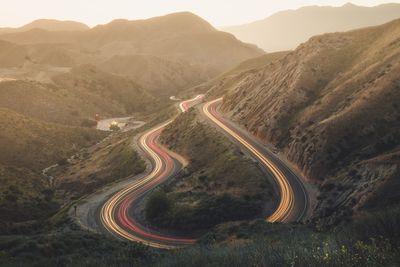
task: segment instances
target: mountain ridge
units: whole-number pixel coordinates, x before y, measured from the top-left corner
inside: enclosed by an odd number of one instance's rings
[[[232,33],[240,39],[246,42],[255,43],[266,51],[270,52],[284,50],[291,50],[297,47],[301,43],[306,41],[311,37],[315,35],[331,32],[337,32],[378,25],[385,23],[400,17],[400,4],[389,3],[371,7],[358,6],[353,4],[347,4],[340,7],[322,6],[308,6],[293,10],[280,11],[264,19],[242,25],[223,27],[222,30]]]
[[[90,29],[90,27],[83,23],[69,20],[44,19],[38,19],[31,22],[20,27],[8,27],[0,28],[0,34],[19,32],[22,32],[34,29],[40,29],[50,31],[84,31]]]

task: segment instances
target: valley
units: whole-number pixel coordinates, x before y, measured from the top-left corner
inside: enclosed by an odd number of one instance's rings
[[[71,20],[39,19],[19,27],[0,27],[0,115],[2,122],[0,133],[0,266],[397,266],[400,261],[399,225],[400,125],[400,20],[396,3],[365,7],[348,4],[336,7],[312,6],[278,12],[264,20],[240,26],[224,27],[227,32],[219,30],[203,18],[190,12],[181,12],[141,19],[114,19],[107,23],[92,25]]]

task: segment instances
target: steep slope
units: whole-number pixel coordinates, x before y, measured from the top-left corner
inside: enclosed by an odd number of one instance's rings
[[[321,201],[316,212],[317,217],[329,217],[332,223],[338,215],[343,216],[351,214],[352,207],[360,207],[382,185],[394,179],[399,171],[399,152],[400,129],[399,124],[400,80],[400,19],[381,26],[344,33],[328,34],[315,37],[284,57],[257,71],[247,73],[242,80],[230,89],[225,97],[222,109],[228,114],[265,142],[270,142],[283,149],[284,153],[312,180],[322,183]],[[390,196],[398,199],[399,193]],[[219,91],[216,87],[214,93]]]
[[[400,17],[400,4],[388,4],[372,7],[364,7],[351,4],[347,4],[341,7],[311,6],[298,9],[279,12],[263,20],[244,25],[223,28],[223,30],[231,33],[241,40],[247,42],[256,44],[268,52],[293,49],[301,43],[306,41],[314,35],[331,32],[344,31],[370,26],[379,25]]]
[[[194,87],[181,93],[187,95],[192,95],[196,93],[201,93],[208,92],[208,96],[220,95],[239,85],[246,76],[252,73],[256,72],[260,69],[279,59],[283,57],[290,52],[285,51],[281,52],[269,53],[259,57],[254,58],[244,61],[237,65],[233,68],[202,84]]]

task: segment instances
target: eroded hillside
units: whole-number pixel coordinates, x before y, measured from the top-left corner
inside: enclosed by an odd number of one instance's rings
[[[344,33],[327,34],[315,37],[281,59],[273,62],[266,67],[246,73],[228,92],[225,96],[222,109],[250,131],[266,142],[270,142],[283,149],[288,158],[301,168],[307,178],[323,184],[320,204],[316,216],[335,218],[335,214],[350,215],[353,207],[358,207],[382,185],[397,177],[399,170],[399,150],[400,130],[399,126],[400,80],[400,20],[380,26]],[[218,93],[218,87],[212,91]]]

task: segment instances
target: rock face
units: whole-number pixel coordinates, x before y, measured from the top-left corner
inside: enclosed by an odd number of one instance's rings
[[[241,40],[256,44],[268,52],[287,50],[291,50],[297,47],[301,43],[305,42],[314,35],[332,32],[346,31],[364,27],[379,25],[400,18],[400,4],[385,4],[373,7],[366,7],[349,4],[339,7],[315,6],[302,7],[296,10],[290,10],[279,12],[265,19],[248,24],[223,28],[223,30],[231,33]]]
[[[296,164],[308,178],[322,184],[333,183],[340,188],[329,198],[329,194],[320,194],[324,199],[317,208],[316,216],[327,217],[332,216],[332,207],[359,207],[368,195],[399,173],[400,115],[400,19],[381,26],[344,33],[327,34],[315,37],[284,57],[271,63],[265,67],[242,74],[242,79],[226,93],[222,109],[250,131],[266,142],[270,142],[281,148],[290,160]],[[217,93],[219,88],[213,88],[213,94]]]

